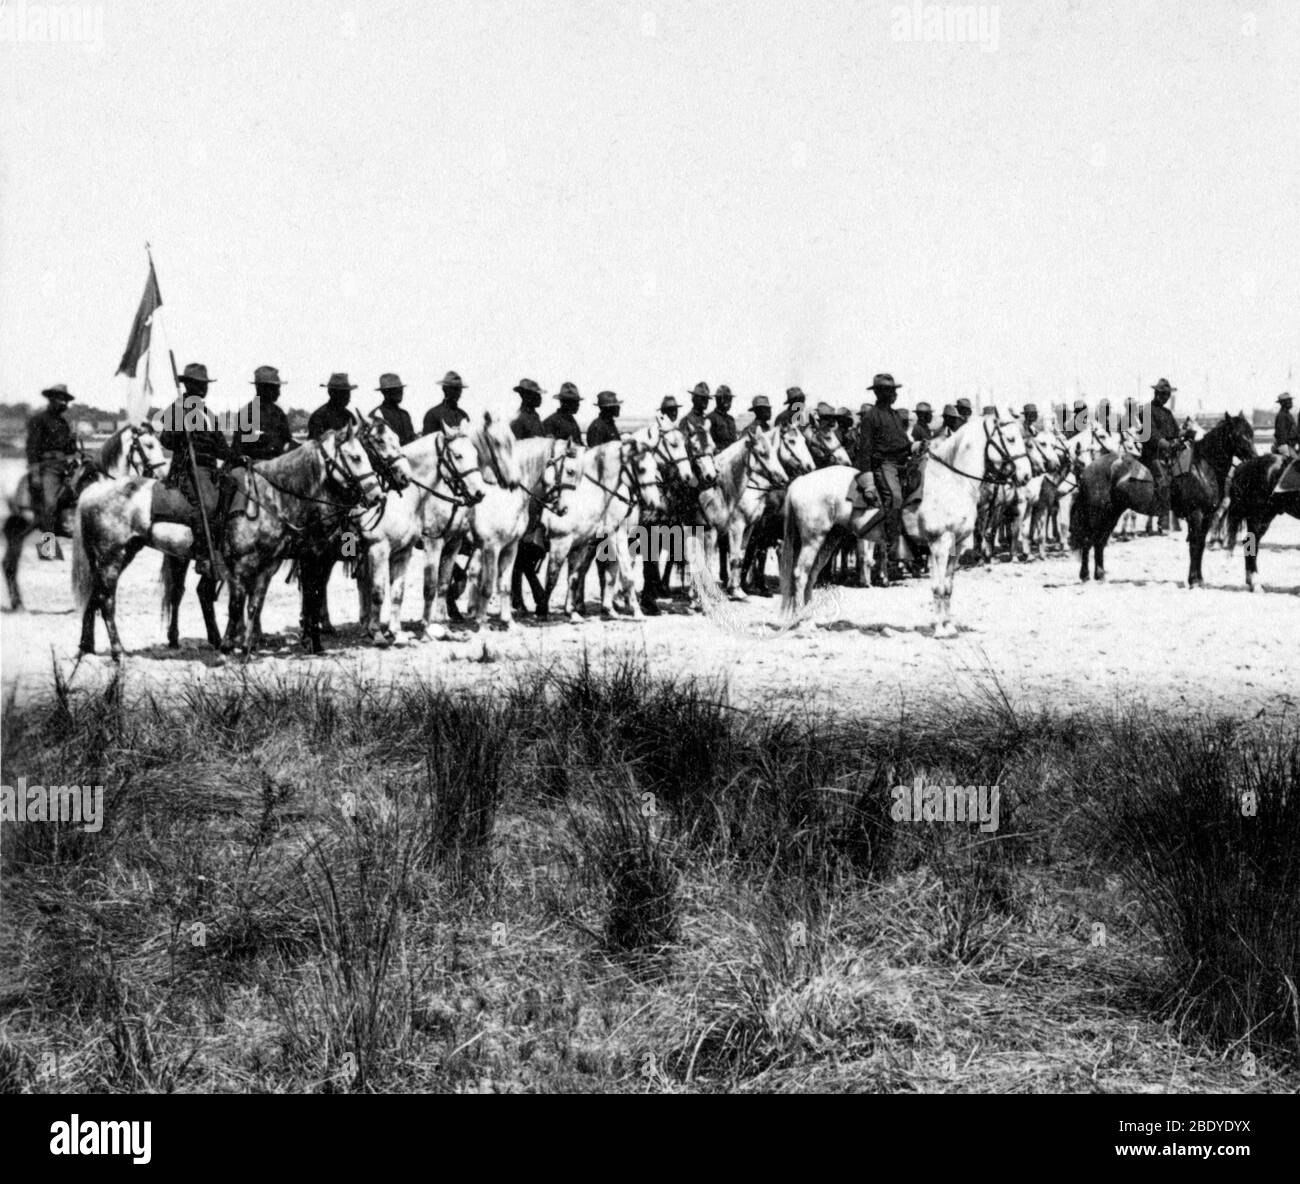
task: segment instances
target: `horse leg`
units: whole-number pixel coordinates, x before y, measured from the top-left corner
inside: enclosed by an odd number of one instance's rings
[[[167,641],[168,648],[175,649],[179,648],[179,611],[184,592],[185,579],[190,561],[164,553],[164,585],[166,597],[165,607],[168,614]]]
[[[19,514],[13,514],[6,520],[4,529],[5,539],[5,552],[3,562],[3,571],[10,600],[11,610],[19,610],[24,607],[18,585],[17,577],[23,542],[26,536],[33,528],[33,524],[26,522]]]
[[[120,662],[123,651],[115,620],[116,598],[116,587],[121,574],[144,545],[143,539],[132,539],[125,546],[119,562],[108,567],[100,574],[99,587],[99,597],[101,610],[109,638],[111,656],[114,662]]]
[[[1246,520],[1248,532],[1244,544],[1246,585],[1249,592],[1256,592],[1257,560],[1258,550],[1265,533],[1271,524],[1271,516],[1262,515],[1258,517],[1248,516]]]
[[[486,543],[482,546],[478,584],[478,600],[475,616],[480,623],[485,623],[490,613],[493,599],[500,599],[499,578],[500,574],[499,553],[495,544]],[[509,596],[506,596],[501,602],[500,614],[504,615],[508,613]]]
[[[442,569],[445,544],[442,536],[432,537],[426,534],[424,556],[424,609],[421,632],[425,639],[446,640],[448,636],[446,625],[445,603],[439,594],[443,576]]]
[[[217,582],[215,576],[205,574],[198,582],[197,593],[204,622],[208,643],[215,649],[220,649],[222,637],[216,615],[215,606],[217,595]],[[260,615],[253,622],[256,641],[260,643],[261,637]]]
[[[1114,530],[1118,517],[1119,511],[1109,510],[1105,514],[1094,535],[1094,580],[1098,582],[1104,582],[1105,578],[1104,558],[1106,546]]]
[[[375,645],[391,644],[394,638],[391,622],[391,598],[390,577],[391,549],[387,540],[381,538],[372,542],[367,550],[364,564],[359,572],[358,588],[362,595],[362,625]]]
[[[1208,525],[1206,513],[1201,507],[1192,507],[1189,511],[1187,522],[1189,561],[1188,585],[1189,589],[1203,584],[1202,562]]]
[[[263,606],[271,580],[275,572],[275,564],[268,569],[258,572],[254,577],[247,601],[250,624],[244,645],[243,660],[247,663],[260,640],[260,620]],[[315,646],[320,647],[319,632],[317,629],[314,641]],[[320,648],[315,648],[312,653],[322,652]],[[234,592],[232,586],[232,603]]]
[[[518,560],[519,539],[514,539],[500,548],[497,558],[498,586],[497,593],[501,603],[500,620],[502,627],[507,629],[511,626],[513,618],[512,598],[508,592],[513,585],[515,566]],[[531,589],[536,601],[536,591]]]
[[[955,635],[949,620],[952,573],[954,569],[957,549],[955,535],[950,531],[946,531],[930,543],[930,558],[929,562],[935,620],[933,637],[945,638]]]

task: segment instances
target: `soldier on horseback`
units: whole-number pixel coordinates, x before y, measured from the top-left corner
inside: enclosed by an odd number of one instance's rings
[[[588,448],[593,448],[605,443],[619,440],[621,436],[616,421],[622,404],[615,392],[606,390],[598,393],[597,399],[598,417],[588,426],[586,442]]]
[[[192,528],[196,543],[203,537],[201,517],[206,516],[216,562],[215,571],[205,547],[195,546],[195,567],[201,576],[229,581],[220,556],[221,533],[224,522],[224,502],[229,499],[224,490],[219,494],[217,471],[220,464],[242,465],[244,461],[231,447],[206,402],[206,395],[212,380],[204,363],[187,364],[179,380],[184,392],[164,411],[160,441],[180,462],[173,461],[166,481],[184,496],[192,511]],[[192,449],[193,465],[188,459]]]
[[[1159,535],[1165,534],[1169,524],[1171,476],[1168,455],[1180,438],[1181,432],[1176,418],[1167,405],[1176,389],[1164,377],[1152,386],[1153,398],[1146,411],[1140,458],[1155,479],[1155,516]]]
[[[750,410],[754,418],[739,435],[744,436],[751,436],[759,431],[769,430],[771,418],[771,403],[767,396],[759,394],[755,396],[751,402]]]
[[[75,399],[61,382],[40,392],[48,401],[47,408],[31,417],[27,423],[26,453],[29,469],[29,485],[38,521],[38,529],[53,535],[59,532],[58,514],[59,502],[69,461],[78,451],[77,441],[71,425],[66,418],[67,407]],[[39,553],[43,559],[51,557],[42,549]]]
[[[511,610],[518,612],[525,611],[522,595],[522,582],[527,578],[538,618],[546,617],[545,593],[537,574],[546,554],[546,534],[541,522],[541,504],[535,499],[530,499],[528,522],[525,532],[518,545],[511,578]],[[534,379],[524,377],[513,390],[521,397],[521,411],[510,425],[516,439],[540,438],[550,435],[537,411],[545,392]]]
[[[454,371],[448,371],[441,382],[444,400],[425,414],[422,435],[429,435],[436,431],[455,431],[470,418],[467,413],[458,405],[463,390],[467,389],[460,376]]]
[[[1300,457],[1300,429],[1291,410],[1292,398],[1289,392],[1285,392],[1276,399],[1279,409],[1275,417],[1273,451],[1278,454],[1292,458]]]
[[[876,402],[862,418],[856,461],[857,468],[871,473],[886,516],[884,523],[888,572],[886,581],[906,577],[898,558],[898,545],[902,527],[903,488],[902,472],[911,452],[911,442],[900,415],[893,407],[899,385],[888,372],[875,375],[869,389],[875,394]]]
[[[400,444],[404,447],[417,438],[410,415],[401,406],[405,387],[396,373],[386,373],[381,376],[377,390],[382,396],[383,401],[373,414],[382,418],[398,437]]]
[[[312,413],[308,420],[307,431],[309,439],[318,440],[330,431],[342,431],[353,423],[353,415],[349,408],[352,391],[356,389],[356,384],[351,384],[347,372],[334,372],[326,384],[320,385],[327,390],[327,402]]]
[[[706,417],[716,450],[720,452],[737,441],[738,435],[734,418],[730,413],[733,396],[729,386],[722,385],[717,388],[715,395],[715,409]]]
[[[272,459],[296,447],[291,435],[287,415],[277,404],[282,384],[275,366],[259,366],[254,373],[255,399],[242,409],[232,443],[233,450],[239,457],[252,461]]]
[[[512,432],[516,439],[542,438],[547,435],[543,422],[537,410],[540,406],[544,392],[534,380],[525,377],[513,390],[519,395],[521,403],[519,412],[510,425]]]
[[[582,446],[584,442],[583,433],[576,419],[576,413],[581,400],[580,392],[574,383],[566,381],[562,385],[556,397],[560,404],[559,409],[546,418],[543,422],[544,433],[547,437],[568,440],[572,445]]]
[[[776,418],[776,426],[783,428],[789,426],[798,415],[804,411],[806,403],[806,396],[800,387],[795,386],[787,389],[784,409]]]
[[[1036,436],[1040,430],[1038,424],[1038,409],[1034,403],[1025,403],[1022,410],[1022,432],[1027,437]]]
[[[973,407],[971,402],[968,398],[962,397],[957,399],[956,404],[956,409],[960,422],[959,426],[964,425],[969,421],[973,413]]]
[[[911,437],[914,443],[924,444],[939,434],[931,426],[933,413],[931,406],[928,402],[923,401],[916,404],[915,411],[917,421],[911,431]]]
[[[660,405],[659,412],[671,423],[676,423],[679,415],[679,404],[675,396],[670,394],[664,397]]]
[[[710,425],[707,409],[711,396],[707,382],[699,382],[690,393],[692,409],[682,420],[682,427],[689,435],[709,435]]]

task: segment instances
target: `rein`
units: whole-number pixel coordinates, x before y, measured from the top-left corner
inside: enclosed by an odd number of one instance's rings
[[[929,455],[932,460],[953,472],[970,480],[999,486],[1019,484],[1014,472],[1014,464],[1017,459],[1029,459],[1027,452],[1013,455],[1010,451],[1002,431],[1004,424],[1001,420],[995,420],[995,429],[996,437],[985,428],[986,444],[984,456],[985,472],[981,477],[964,471],[932,452]],[[1002,460],[990,463],[988,451],[990,447],[995,447]],[[1012,469],[1009,475],[998,471],[1008,466]]]

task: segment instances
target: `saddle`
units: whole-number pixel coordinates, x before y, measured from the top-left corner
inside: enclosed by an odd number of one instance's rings
[[[1274,490],[1274,496],[1300,493],[1300,459],[1293,459],[1283,471]]]
[[[1193,465],[1193,454],[1194,450],[1192,441],[1188,440],[1179,447],[1170,460],[1171,472],[1174,477],[1185,475],[1191,472]]]
[[[866,470],[857,472],[849,491],[849,498],[852,509],[855,513],[870,509],[882,509],[881,500],[872,473]]]

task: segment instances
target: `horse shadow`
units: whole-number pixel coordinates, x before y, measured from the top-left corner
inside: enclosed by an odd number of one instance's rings
[[[1185,579],[1181,580],[1174,578],[1108,578],[1102,583],[1107,585],[1143,587],[1149,586],[1170,587],[1187,590],[1187,583]],[[1206,581],[1199,586],[1197,590],[1246,594],[1250,594],[1244,583],[1223,584]],[[1271,587],[1267,591],[1285,594],[1300,594],[1300,586],[1293,588]],[[1262,583],[1257,575],[1257,585]]]

